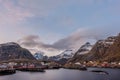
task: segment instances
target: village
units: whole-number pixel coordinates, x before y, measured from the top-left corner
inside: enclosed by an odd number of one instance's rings
[[[12,74],[16,72],[16,70],[20,71],[24,71],[37,72],[45,72],[45,69],[58,69],[62,66],[61,65],[55,62],[48,62],[44,61],[40,62],[34,62],[36,61],[32,62],[34,61],[29,62],[31,61],[27,61],[23,62],[4,62],[0,63],[0,75],[5,74]]]
[[[0,72],[1,76],[3,74],[12,74],[16,72],[16,70],[20,71],[24,71],[37,72],[45,72],[46,69],[57,69],[62,68],[75,69],[84,70],[88,70],[86,69],[90,67],[105,68],[120,68],[120,62],[110,62],[112,63],[106,62],[101,62],[101,63],[96,61],[92,61],[84,62],[86,61],[79,63],[81,62],[77,62],[73,64],[74,63],[69,63],[69,66],[68,64],[63,66],[63,65],[60,64],[56,62],[52,62],[48,61],[50,62],[43,61],[39,62],[31,61],[33,62],[26,61],[24,62],[4,62],[0,63]]]
[[[74,69],[78,68],[79,69],[81,67],[90,67],[103,68],[118,68],[119,70],[120,66],[120,62],[109,62],[103,61],[105,62],[92,61],[86,61],[88,62],[85,61],[83,62],[77,62],[73,64],[74,63],[69,63],[66,65],[64,66],[67,68],[74,68],[72,69],[76,68]]]

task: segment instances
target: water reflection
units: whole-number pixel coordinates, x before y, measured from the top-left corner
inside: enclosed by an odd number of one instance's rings
[[[87,71],[72,70],[66,69],[60,69],[58,70],[46,70],[46,72],[44,73],[39,72],[35,73],[34,71],[34,73],[28,72],[23,72],[17,71],[17,73],[13,75],[2,76],[1,75],[0,80],[120,80],[119,73],[120,75],[120,70],[118,69],[101,69],[106,71],[109,72],[109,75],[101,74],[99,74]],[[96,69],[94,68],[89,68],[89,70]]]

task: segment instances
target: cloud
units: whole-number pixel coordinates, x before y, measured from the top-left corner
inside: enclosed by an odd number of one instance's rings
[[[59,53],[60,51],[60,50],[54,47],[53,46],[53,45],[43,43],[42,41],[41,43],[40,37],[36,35],[30,35],[28,36],[23,38],[19,40],[18,39],[18,43],[22,45],[24,47],[29,49],[33,54],[37,52],[41,51],[47,54],[48,55],[52,55],[50,54],[54,55]]]
[[[61,4],[64,4],[62,3],[67,1],[61,0],[56,0],[58,1],[54,0],[18,0],[19,5],[29,10],[29,11],[37,16],[42,17],[42,18],[47,16],[51,14],[51,12],[58,8]]]
[[[119,32],[119,26],[115,27],[116,25],[109,26],[101,28],[101,26],[94,28],[93,26],[88,28],[80,28],[79,26],[84,25],[82,26],[91,25],[101,25],[99,24],[106,25],[103,23],[110,24],[110,19],[112,19],[111,22],[114,21],[118,21],[119,23],[119,16],[115,17],[115,13],[119,15],[120,10],[119,5],[120,1],[118,0],[112,1],[114,0],[0,0],[0,29],[0,38],[4,38],[3,42],[5,40],[19,39],[18,38],[18,37],[22,37],[24,38],[18,40],[19,43],[23,46],[28,48],[33,52],[39,51],[39,50],[44,52],[49,55],[54,55],[59,53],[65,49],[77,49],[85,42],[91,40],[98,40],[103,38],[111,34],[112,33]],[[62,39],[58,36],[62,35],[62,37],[67,35],[73,31],[79,28],[81,29],[77,30],[70,35]],[[49,36],[48,34],[50,33],[53,32],[53,35]],[[30,36],[23,37],[23,35],[28,35]],[[46,43],[44,42],[48,42],[51,41],[50,43]],[[110,4],[105,4],[106,2]],[[80,12],[82,14],[79,14],[79,10]],[[82,12],[83,13],[85,14],[83,16]],[[34,34],[35,35],[30,35],[30,34]],[[115,19],[111,18],[114,17]],[[71,11],[74,10],[73,12]],[[42,28],[40,27],[43,26]],[[64,31],[59,31],[62,30]],[[13,36],[8,36],[11,35]]]
[[[103,37],[104,36],[100,34],[102,33],[98,33],[94,30],[92,30],[88,28],[83,28],[82,30],[82,28],[78,30],[73,33],[67,37],[59,40],[55,42],[52,44],[46,44],[42,42],[39,36],[35,35],[30,35],[19,40],[18,39],[18,43],[22,45],[22,46],[33,50],[34,49],[35,49],[34,52],[41,51],[45,53],[50,56],[51,55],[56,55],[60,53],[62,51],[67,50],[65,49],[70,49],[77,50],[80,46],[88,41],[94,40],[95,41]]]
[[[92,4],[105,3],[105,1],[111,3],[114,1],[110,0],[88,0],[90,1],[86,0],[56,0],[58,1],[54,0],[0,0],[0,25],[3,26],[3,25],[8,26],[12,25],[13,27],[13,25],[17,26],[19,26],[14,24],[18,23],[22,23],[20,22],[25,23],[26,21],[24,20],[28,20],[29,22],[28,18],[38,17],[36,18],[41,17],[43,19],[47,17],[47,19],[51,17],[50,16],[55,14],[55,15],[58,13],[54,13],[61,8],[65,7],[66,8],[70,7],[71,5],[76,6],[74,5],[78,5],[78,7],[83,6],[89,6],[87,7],[91,6],[88,4]],[[75,20],[68,18],[64,18],[66,19],[59,20],[58,25],[65,26],[73,25],[73,26],[77,23],[73,21]],[[111,13],[115,14],[119,14],[119,0],[116,0],[113,2],[118,4],[116,5],[110,6],[107,8],[105,8],[105,11],[109,11],[106,9],[109,9]],[[58,15],[56,16],[60,16],[60,19],[63,15],[67,16],[65,14]],[[98,13],[102,12],[103,11],[98,11]],[[24,25],[18,24],[22,26]],[[99,19],[99,18],[100,17],[96,18]],[[100,16],[101,18],[101,13]]]
[[[1,21],[0,25],[7,25],[5,24],[9,25],[13,25],[21,22],[25,20],[29,17],[33,17],[33,13],[32,15],[30,12],[19,6],[15,5],[13,0],[9,1],[11,0],[1,0],[0,3],[0,12],[1,10],[0,17],[0,23]]]
[[[41,39],[38,38],[40,37],[35,35],[31,35],[26,37],[25,37],[22,39],[18,40],[18,42],[22,45],[31,47],[35,47],[39,44],[41,44],[37,41]]]
[[[117,30],[115,29],[111,34],[111,30],[106,29],[102,28],[91,28],[85,27],[87,28],[81,28],[77,30],[70,35],[53,43],[54,44],[47,44],[43,42],[42,41],[40,36],[36,35],[30,35],[19,40],[18,39],[18,43],[22,45],[23,47],[27,48],[34,54],[36,52],[41,51],[45,53],[46,55],[51,56],[59,54],[63,51],[67,49],[72,49],[76,51],[77,50],[82,46],[80,45],[82,45],[87,42],[91,42],[93,44],[98,40],[103,39],[111,35],[113,35],[113,33]]]
[[[79,29],[73,33],[69,36],[63,39],[61,39],[53,44],[53,46],[59,49],[77,49],[83,44],[88,41],[94,40],[95,41],[99,40],[99,39],[103,38],[103,35],[99,32],[96,31],[98,30],[87,28],[81,28]]]
[[[22,22],[26,22],[23,20],[25,20],[32,17],[40,17],[45,18],[49,16],[49,15],[53,15],[53,14],[56,10],[61,8],[62,7],[67,7],[69,6],[70,8],[70,5],[79,5],[80,8],[81,4],[83,6],[87,6],[89,7],[92,3],[92,5],[95,4],[99,4],[108,2],[109,3],[113,3],[113,1],[111,0],[88,0],[90,1],[86,0],[56,0],[58,1],[54,0],[16,0],[18,1],[12,0],[0,0],[0,12],[1,10],[0,17],[0,21],[2,25],[4,24],[5,26],[6,22],[8,25],[8,23],[13,25],[13,24]],[[109,8],[110,10],[112,9],[111,13],[112,12],[114,14],[119,12],[119,6],[118,6],[120,2],[119,0],[115,0],[114,3],[117,3],[117,5],[109,6],[107,9]],[[71,24],[71,20],[69,19],[67,23],[62,22],[64,23],[61,24],[66,25],[68,24],[69,25]]]

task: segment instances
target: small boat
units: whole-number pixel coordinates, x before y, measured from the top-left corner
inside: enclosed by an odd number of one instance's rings
[[[110,74],[106,71],[98,70],[92,70],[89,72],[95,72],[101,74],[105,74],[109,75]]]

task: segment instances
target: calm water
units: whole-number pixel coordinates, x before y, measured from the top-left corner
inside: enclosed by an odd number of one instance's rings
[[[84,71],[74,70],[65,69],[53,70],[45,70],[47,71],[43,73],[39,72],[33,72],[35,73],[31,72],[23,72],[17,71],[17,73],[12,75],[2,76],[0,76],[0,80],[120,80],[120,69],[101,69],[106,71],[110,74],[109,75],[96,73],[90,72],[89,71],[90,70],[99,69],[97,68],[89,68],[88,71]]]

